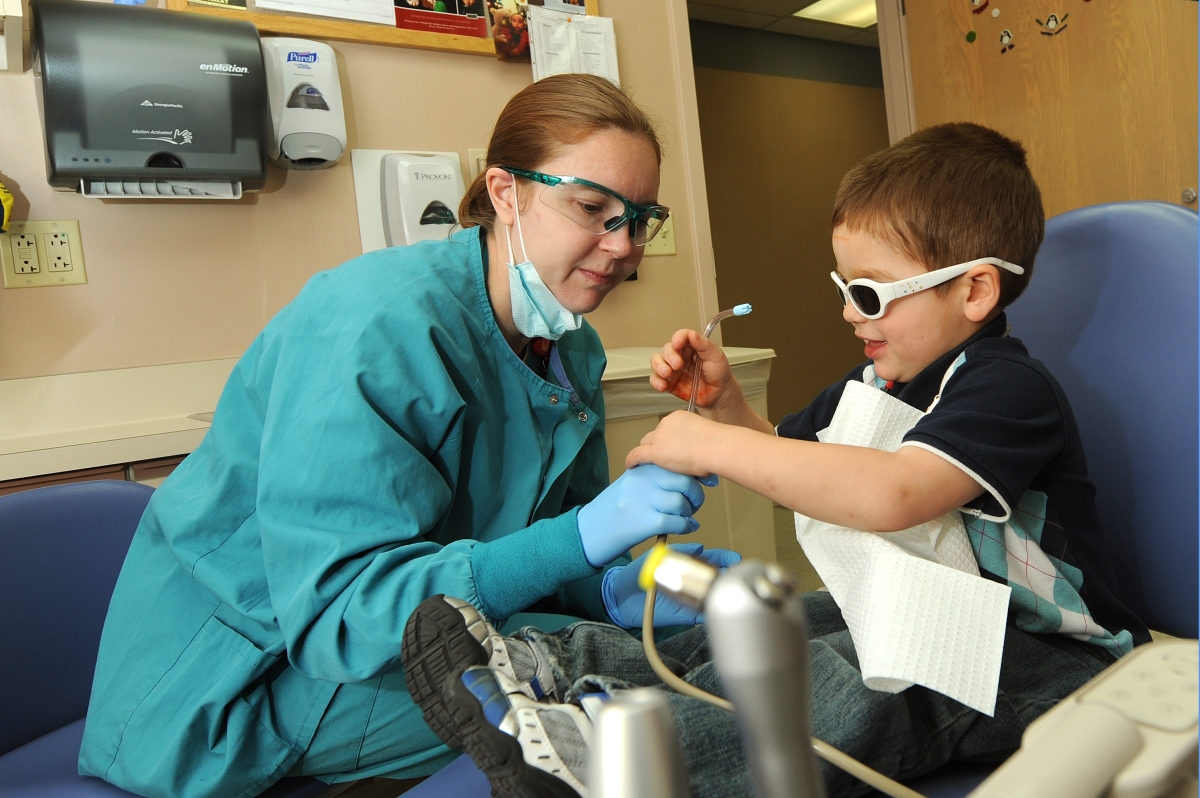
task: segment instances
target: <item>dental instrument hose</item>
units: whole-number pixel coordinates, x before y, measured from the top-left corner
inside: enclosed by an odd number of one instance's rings
[[[663,682],[678,693],[701,700],[732,712],[734,707],[728,700],[711,694],[684,681],[667,668],[658,655],[654,639],[654,608],[657,592],[653,578],[644,582],[646,594],[643,616],[643,647],[650,665]],[[812,736],[811,741],[814,752],[821,758],[893,798],[924,798],[919,793],[870,768],[836,748]],[[743,304],[716,314],[707,324],[703,336],[708,339],[719,323],[728,317],[748,315],[753,309],[749,304]],[[693,375],[687,410],[695,413],[702,365],[698,352],[693,352]],[[649,557],[643,567],[652,573],[661,557]],[[658,535],[654,548],[665,552],[667,535]]]

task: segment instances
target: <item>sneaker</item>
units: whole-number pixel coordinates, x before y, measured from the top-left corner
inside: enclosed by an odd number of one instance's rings
[[[441,685],[452,672],[460,672],[471,666],[486,666],[501,673],[518,686],[518,690],[532,700],[557,699],[555,681],[547,658],[541,651],[525,642],[500,635],[469,602],[438,594],[423,601],[406,622],[401,651],[407,686],[411,696],[422,710],[426,722],[439,737],[454,748],[462,748],[462,742],[454,723],[446,716],[440,692]]]
[[[473,666],[451,674],[443,684],[441,692],[446,714],[456,726],[464,750],[488,778],[494,798],[587,798],[586,777],[592,722],[582,709],[576,705],[534,701],[502,671],[480,666]]]

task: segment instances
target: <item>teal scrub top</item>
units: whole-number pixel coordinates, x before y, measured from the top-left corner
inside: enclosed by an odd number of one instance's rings
[[[154,495],[134,537],[105,624],[80,758],[80,770],[149,796],[254,795],[283,775],[306,749],[339,683],[364,681],[399,668],[404,622],[422,600],[439,592],[471,601],[495,624],[539,601],[558,612],[606,620],[598,590],[603,573],[586,562],[576,524],[576,511],[608,485],[601,384],[606,355],[588,323],[556,343],[569,388],[534,373],[508,346],[495,321],[487,293],[480,229],[473,227],[445,240],[374,252],[315,276],[258,336],[230,375],[205,439]]]

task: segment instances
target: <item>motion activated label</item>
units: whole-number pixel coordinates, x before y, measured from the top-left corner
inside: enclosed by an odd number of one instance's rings
[[[188,145],[192,143],[193,135],[191,131],[186,129],[161,130],[145,129],[135,129],[131,131],[138,140],[150,140],[161,141],[177,145]]]
[[[220,64],[200,64],[199,67],[201,71],[212,73],[235,75],[240,76],[249,72],[248,68],[233,64],[224,63]]]

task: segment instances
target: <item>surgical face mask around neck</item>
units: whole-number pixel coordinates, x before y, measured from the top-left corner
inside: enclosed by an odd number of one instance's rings
[[[583,315],[572,313],[562,305],[543,281],[528,256],[521,228],[519,210],[516,210],[516,221],[519,240],[525,260],[516,264],[509,227],[505,227],[509,256],[508,268],[513,321],[521,334],[528,338],[539,337],[557,341],[564,333],[580,328]]]

